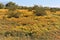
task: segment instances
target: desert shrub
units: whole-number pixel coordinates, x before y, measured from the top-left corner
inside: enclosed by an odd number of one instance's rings
[[[32,11],[32,7],[28,7],[28,11]]]
[[[54,8],[50,8],[51,13],[52,12],[56,12],[56,9]]]
[[[14,17],[15,18],[19,18],[19,17],[21,13],[19,12],[14,13],[13,11],[9,11],[7,15],[8,18]]]
[[[0,9],[3,9],[4,8],[4,4],[0,3]]]
[[[16,10],[19,6],[13,2],[9,2],[5,5],[6,7],[6,9],[12,10]]]
[[[30,17],[27,15],[23,16],[26,17]]]
[[[5,37],[12,36],[12,33],[8,31],[7,30],[4,34]]]
[[[33,8],[34,11],[35,9],[34,14],[37,16],[42,16],[46,15],[46,13],[44,7],[41,7],[37,5],[36,4]]]
[[[7,17],[10,18],[13,16],[13,12],[11,10],[9,13],[8,11]]]
[[[50,11],[53,12],[60,11],[60,8],[50,8]]]
[[[14,14],[13,17],[18,18],[19,18],[20,14],[20,12],[19,14],[18,12]]]
[[[46,15],[46,12],[40,11],[36,11],[33,13],[37,16],[42,16]]]
[[[22,24],[24,26],[28,24]]]
[[[24,33],[25,32],[17,31],[6,31],[4,34],[5,37],[12,36],[13,37],[17,36],[15,37],[20,37],[25,36]]]

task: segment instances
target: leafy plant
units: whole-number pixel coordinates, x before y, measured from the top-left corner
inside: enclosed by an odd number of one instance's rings
[[[45,9],[44,8],[37,5],[36,5],[32,8],[35,10],[34,13],[36,16],[42,16],[46,15]]]
[[[16,12],[16,13],[12,11],[9,11],[7,15],[8,18],[14,17],[15,18],[19,18],[19,17],[21,13],[20,12]]]

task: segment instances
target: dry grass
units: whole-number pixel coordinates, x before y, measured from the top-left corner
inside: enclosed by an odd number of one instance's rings
[[[22,14],[23,16],[20,16],[19,18],[3,18],[3,16],[1,16],[1,18],[0,18],[0,40],[60,40],[60,16],[56,15],[59,14],[60,12],[56,12],[56,14],[55,13],[52,14],[51,12],[47,11],[47,15],[46,16],[34,16],[32,11],[28,11],[28,10],[18,10],[19,12],[22,12]],[[26,14],[28,17],[25,17]],[[5,13],[0,9],[2,12]],[[4,16],[5,14],[3,14]],[[7,32],[9,32],[9,34]],[[55,15],[54,14],[55,14]],[[6,33],[7,33],[7,34]],[[7,37],[6,37],[7,36]]]

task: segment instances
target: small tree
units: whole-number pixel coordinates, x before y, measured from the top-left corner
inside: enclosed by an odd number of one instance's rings
[[[34,14],[37,16],[42,16],[46,15],[46,12],[44,11],[34,11]]]
[[[19,18],[19,17],[21,13],[22,12],[16,12],[16,13],[12,11],[9,11],[7,15],[8,18],[15,17],[15,18]]]
[[[0,9],[3,9],[4,8],[4,4],[0,3]]]
[[[17,6],[14,2],[10,2],[5,5],[7,9],[12,10],[16,10],[18,6],[18,4]]]
[[[50,8],[51,13],[52,12],[56,12],[56,9],[54,8]]]
[[[28,10],[31,11],[33,10],[32,7],[28,7]]]
[[[36,5],[32,8],[35,10],[34,13],[36,16],[42,16],[46,15],[45,9],[41,6],[40,7]]]

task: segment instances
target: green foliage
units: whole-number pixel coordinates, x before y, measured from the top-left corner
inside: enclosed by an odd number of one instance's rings
[[[60,8],[50,8],[50,11],[56,13],[56,11],[60,11]]]
[[[36,16],[42,16],[46,15],[46,13],[42,11],[36,11],[34,12]]]
[[[33,10],[32,7],[28,7],[28,10],[31,11]]]
[[[36,5],[32,8],[35,10],[34,13],[36,16],[42,16],[46,15],[46,13],[43,7],[41,5],[40,7],[37,5]]]
[[[16,12],[16,13],[12,11],[9,11],[7,15],[8,18],[15,17],[15,18],[19,18],[19,17],[21,13],[20,12]]]
[[[56,9],[54,8],[50,8],[51,13],[52,12],[56,12]]]
[[[10,2],[5,5],[7,9],[12,10],[14,10],[18,8],[18,5],[14,4],[16,3]]]
[[[0,3],[0,9],[3,9],[4,8],[4,4]]]
[[[31,36],[33,34],[31,33],[27,33],[19,31],[6,31],[4,34],[5,37],[12,36],[13,37],[17,36],[16,37],[28,36],[28,35]]]
[[[50,10],[50,7],[44,7],[45,10]]]
[[[5,37],[12,36],[12,33],[8,31],[4,33],[4,35]]]

